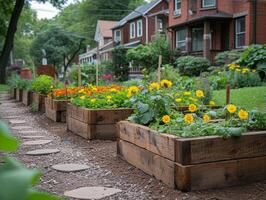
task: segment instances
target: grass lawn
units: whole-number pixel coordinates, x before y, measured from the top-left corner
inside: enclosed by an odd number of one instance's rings
[[[5,92],[9,90],[9,86],[7,85],[0,84],[0,93],[3,92]]]
[[[255,87],[247,88],[235,89],[231,90],[231,103],[236,104],[234,105],[242,106],[247,109],[249,110],[256,109],[262,111],[266,111],[266,86],[262,86],[264,87]],[[214,91],[214,99],[217,105],[225,105],[226,90],[220,90],[218,91]]]

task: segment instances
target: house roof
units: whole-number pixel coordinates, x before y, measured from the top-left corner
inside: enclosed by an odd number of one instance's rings
[[[214,19],[216,20],[223,19],[232,19],[233,17],[233,15],[228,13],[220,12],[216,12],[218,13],[206,15],[193,18],[183,23],[174,25],[168,28],[173,28],[182,26],[191,24],[202,21]]]
[[[157,5],[163,0],[156,0],[154,1],[153,1],[149,3],[142,5],[138,7],[133,11],[125,17],[118,22],[112,29],[114,29],[118,28],[122,26],[127,22],[131,20],[139,17],[144,15]]]
[[[94,39],[97,41],[99,41],[99,35],[100,35],[105,38],[112,38],[112,32],[111,28],[115,26],[117,23],[117,21],[110,21],[98,20],[96,28],[95,37]]]

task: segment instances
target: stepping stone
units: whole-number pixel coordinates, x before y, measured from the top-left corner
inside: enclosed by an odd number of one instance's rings
[[[20,131],[19,132],[19,133],[24,134],[34,134],[37,133],[35,134],[42,133],[42,131],[35,131],[37,130],[29,131],[22,130]]]
[[[64,194],[65,196],[73,198],[86,200],[93,199],[101,199],[115,194],[121,192],[121,190],[115,188],[97,187],[83,187],[70,191],[66,191]]]
[[[1,118],[5,119],[15,119],[21,117],[19,116],[6,116]]]
[[[8,121],[12,124],[23,124],[27,122],[24,120],[10,120]]]
[[[15,126],[17,127],[13,127],[11,128],[15,130],[28,129],[32,129],[32,127],[28,126]]]
[[[39,150],[35,150],[26,152],[26,155],[38,156],[39,155],[45,155],[52,154],[60,152],[60,150],[58,149],[37,149]]]
[[[22,139],[36,139],[45,138],[45,136],[22,136]]]
[[[22,145],[42,145],[47,144],[52,142],[52,140],[36,140],[32,141],[28,141],[23,143]]]
[[[76,172],[85,170],[89,168],[87,165],[81,164],[76,164],[72,163],[74,164],[62,164],[54,165],[53,164],[52,169],[58,170],[56,171],[67,172]]]

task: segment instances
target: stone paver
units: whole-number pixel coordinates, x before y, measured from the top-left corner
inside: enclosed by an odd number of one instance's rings
[[[13,127],[10,127],[14,130],[18,130],[27,129],[32,129],[32,127],[28,126],[17,126]]]
[[[23,143],[22,145],[42,145],[47,144],[52,142],[52,140],[36,140],[32,141],[28,141]]]
[[[19,131],[19,133],[24,134],[38,134],[42,133],[42,131],[30,130],[23,130]]]
[[[6,116],[1,118],[6,119],[16,119],[22,116]]]
[[[31,135],[28,135],[20,137],[23,139],[36,139],[45,138],[45,136],[39,136],[33,135],[35,136]]]
[[[26,152],[26,155],[31,155],[36,156],[45,155],[52,154],[60,152],[60,150],[58,149],[39,149],[35,150]]]
[[[65,196],[73,198],[86,200],[95,199],[101,199],[115,194],[121,192],[121,190],[115,188],[97,187],[83,187],[70,191],[66,191],[64,194]]]
[[[67,172],[76,172],[85,170],[89,168],[87,165],[81,164],[69,163],[71,164],[60,164],[54,165],[53,164],[52,169],[58,170],[56,171]]]
[[[17,124],[23,124],[27,122],[24,120],[9,120],[10,123],[14,125]]]

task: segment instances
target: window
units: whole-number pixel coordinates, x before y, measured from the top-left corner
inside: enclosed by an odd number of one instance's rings
[[[192,28],[192,51],[202,51],[203,49],[203,39],[204,29],[202,28]]]
[[[186,29],[184,29],[176,31],[176,48],[178,48],[183,51],[187,50],[186,49]]]
[[[158,18],[157,16],[157,31],[160,32],[164,31],[163,23],[163,19],[162,18]]]
[[[138,20],[137,23],[137,37],[141,37],[143,35],[143,31],[142,20]]]
[[[236,19],[235,24],[235,36],[236,42],[235,40],[236,46],[235,44],[236,48],[241,48],[245,46],[245,18],[243,17],[244,18],[240,18]]]
[[[216,0],[202,0],[202,7],[204,8],[211,7],[215,7],[216,5]]]
[[[174,0],[174,15],[181,15],[181,0]]]
[[[120,42],[121,40],[121,31],[119,30],[115,30],[114,35],[114,41],[116,42]]]
[[[130,23],[130,39],[135,38],[135,22],[131,22],[133,23]]]

